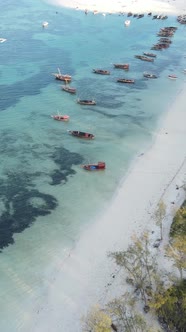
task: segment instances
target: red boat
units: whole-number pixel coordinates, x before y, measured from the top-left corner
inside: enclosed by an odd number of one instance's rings
[[[105,162],[99,162],[96,164],[90,164],[82,165],[83,169],[90,171],[99,170],[103,170],[107,167],[106,166]]]
[[[51,116],[54,120],[61,121],[69,121],[69,118],[71,118],[67,115],[63,115],[57,114],[59,115],[51,115]]]

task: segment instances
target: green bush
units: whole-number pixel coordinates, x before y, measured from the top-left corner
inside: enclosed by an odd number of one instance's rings
[[[184,201],[183,205],[181,207],[176,213],[175,217],[174,217],[172,225],[171,224],[170,235],[172,237],[179,236],[181,235],[186,236],[186,201]]]
[[[186,332],[186,280],[182,280],[178,285],[175,285],[170,288],[165,292],[164,297],[166,300],[164,304],[157,310],[158,317],[160,322],[161,322],[163,327],[167,330],[167,328],[171,331],[182,332]]]

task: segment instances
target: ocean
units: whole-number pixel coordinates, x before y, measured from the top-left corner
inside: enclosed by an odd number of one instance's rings
[[[130,26],[126,28],[124,24],[127,14],[97,15],[55,6],[44,1],[12,0],[2,0],[0,16],[0,38],[8,39],[0,47],[0,149],[1,153],[0,176],[0,270],[0,331],[6,332],[25,331],[32,312],[41,306],[45,301],[51,274],[75,246],[83,230],[91,225],[109,205],[118,187],[127,173],[132,162],[151,145],[164,116],[181,88],[185,79],[183,71],[186,66],[186,29],[176,21],[176,17],[172,16],[165,20],[153,20],[151,15],[139,19],[132,17]],[[161,27],[178,26],[169,48],[162,51],[151,51],[151,46],[159,41],[157,35]],[[71,95],[61,90],[62,82],[56,80],[52,73],[56,73],[58,67],[62,73],[72,75],[71,85],[77,89],[77,95]],[[81,164],[94,162],[105,161],[107,170],[98,172],[89,172],[82,169]],[[69,135],[68,130],[78,130],[93,133],[96,139],[88,141]],[[144,52],[152,52],[158,54],[153,63],[141,61],[133,56]],[[70,115],[69,123],[54,121],[50,116],[58,113]],[[96,106],[82,106],[77,103],[77,99],[96,99]],[[130,68],[128,72],[113,68],[113,63],[130,63]],[[108,76],[96,75],[91,71],[95,68],[108,69],[112,73]],[[117,78],[135,78],[135,84],[129,85],[116,83]],[[159,78],[150,80],[143,78],[144,71],[155,73]],[[168,80],[168,74],[177,74],[178,80]],[[46,28],[41,27],[44,21],[49,22]]]

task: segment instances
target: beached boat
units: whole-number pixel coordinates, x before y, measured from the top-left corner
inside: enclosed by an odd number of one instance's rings
[[[69,121],[69,117],[70,118],[68,115],[64,115],[59,114],[55,115],[51,115],[51,116],[54,120],[61,121]]]
[[[49,23],[46,21],[45,21],[42,23],[42,27],[47,27]]]
[[[8,39],[2,38],[0,38],[0,43],[2,43],[6,41]]]
[[[124,24],[125,26],[129,26],[131,22],[129,21],[131,20],[125,20]]]
[[[121,64],[117,63],[119,64],[114,64],[114,67],[118,69],[122,69],[127,70],[129,69],[129,64]]]
[[[93,69],[93,73],[104,75],[110,75],[110,71],[106,70],[98,69]]]
[[[64,74],[61,74],[59,67],[58,69],[58,73],[53,73],[54,77],[55,75],[56,80],[65,81],[66,82],[70,82],[71,80],[71,76],[67,74],[63,75]]]
[[[143,61],[152,62],[154,62],[154,59],[152,58],[146,57],[148,56],[139,55],[135,55],[135,58],[139,59]]]
[[[70,130],[68,131],[69,133],[70,134],[79,138],[89,139],[90,140],[95,138],[95,136],[93,134],[85,132],[78,131],[74,131]]]
[[[96,105],[96,101],[94,100],[86,100],[78,99],[77,102],[78,104],[85,105]]]
[[[157,78],[157,75],[150,73],[144,72],[143,75],[145,78],[152,78],[153,79]]]
[[[144,55],[150,57],[154,57],[154,59],[157,55],[153,53],[145,52],[143,52]]]
[[[66,85],[65,85],[61,87],[63,91],[65,91],[71,94],[75,94],[76,92],[76,88],[70,87]]]
[[[126,83],[131,84],[135,83],[135,80],[133,79],[129,79],[121,78],[116,80],[118,81],[116,82],[122,83]]]
[[[99,162],[95,164],[88,164],[82,165],[82,168],[89,171],[99,170],[103,170],[107,167],[106,166],[105,162]]]
[[[168,75],[169,80],[170,79],[174,79],[173,80],[177,79],[177,76],[173,74],[172,74]]]

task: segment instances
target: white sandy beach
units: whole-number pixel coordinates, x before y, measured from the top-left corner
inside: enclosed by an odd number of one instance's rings
[[[135,13],[147,13],[149,12],[161,14],[182,14],[186,12],[186,4],[185,0],[160,0],[162,1],[156,0],[118,0],[114,1],[110,0],[100,0],[102,1],[96,0],[69,0],[71,1],[63,0],[47,0],[50,2],[57,5],[82,10],[87,10],[92,12],[111,13],[117,13],[122,12],[126,13],[130,12]]]
[[[33,310],[31,329],[29,319],[26,330],[34,332],[59,332],[63,331],[74,332],[81,332],[80,320],[82,316],[91,305],[98,303],[104,305],[112,296],[121,294],[123,290],[120,283],[121,276],[116,267],[107,257],[107,252],[122,249],[126,249],[131,240],[131,235],[135,233],[139,234],[145,230],[154,231],[153,240],[159,238],[159,230],[152,217],[158,202],[162,198],[167,206],[167,216],[164,226],[165,242],[168,237],[168,233],[174,212],[184,200],[185,192],[181,187],[186,179],[186,115],[185,108],[186,84],[185,84],[163,119],[161,130],[155,134],[154,141],[151,147],[137,158],[114,197],[107,210],[92,226],[85,230],[77,245],[67,256],[66,260],[59,263],[58,271],[48,284],[48,291],[44,305]],[[162,247],[153,250],[161,253]],[[178,191],[176,185],[180,187]]]

